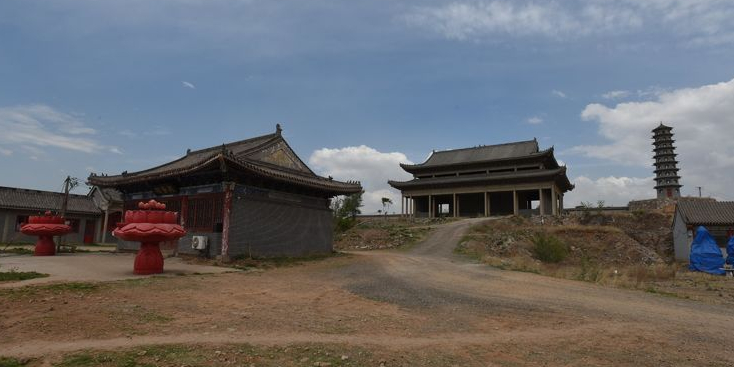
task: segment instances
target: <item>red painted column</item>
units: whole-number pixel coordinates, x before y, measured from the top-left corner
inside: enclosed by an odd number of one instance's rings
[[[229,261],[229,241],[230,221],[232,204],[234,185],[235,184],[227,181],[224,185],[224,194],[223,217],[222,242],[221,253],[221,261]]]
[[[181,200],[181,206],[180,219],[180,224],[185,230],[187,227],[187,223],[186,223],[188,211],[188,196],[183,196]]]

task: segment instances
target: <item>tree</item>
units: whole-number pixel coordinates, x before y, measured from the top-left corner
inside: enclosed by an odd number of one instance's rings
[[[341,218],[352,217],[350,218],[356,219],[356,215],[361,214],[360,208],[362,205],[362,196],[363,192],[360,192],[344,197],[343,202],[342,200],[339,216]]]
[[[382,197],[381,200],[383,208],[383,211],[387,216],[389,208],[393,203],[391,199],[386,197]]]

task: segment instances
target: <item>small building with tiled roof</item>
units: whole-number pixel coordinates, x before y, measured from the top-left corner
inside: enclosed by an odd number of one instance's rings
[[[726,245],[730,236],[734,235],[734,202],[720,202],[710,199],[681,198],[677,201],[673,222],[673,237],[675,257],[676,260],[685,261],[689,260],[691,244],[695,236],[695,231],[698,226],[705,226],[713,236],[725,256],[725,251]]]
[[[566,167],[559,165],[554,156],[553,148],[541,150],[536,139],[532,140],[443,151],[434,151],[423,164],[401,164],[402,169],[414,175],[410,181],[388,181],[391,186],[401,191],[403,198],[402,213],[417,217],[436,217],[440,216],[469,217],[516,214],[541,214],[550,215],[559,214],[563,208],[563,195],[574,188],[566,174]]]
[[[60,212],[64,197],[63,193],[11,187],[0,187],[0,243],[34,243],[37,238],[20,233],[21,223],[27,222],[28,216],[41,214],[48,210]],[[91,243],[100,241],[101,212],[89,195],[69,194],[66,216],[73,232],[65,236],[65,242],[70,243]]]
[[[228,258],[234,256],[270,257],[275,256],[301,256],[332,251],[333,220],[329,206],[330,198],[340,195],[347,195],[361,192],[362,188],[359,182],[342,182],[316,175],[296,154],[283,137],[279,124],[274,133],[200,150],[188,150],[182,158],[146,170],[111,176],[92,174],[88,179],[89,184],[102,188],[113,188],[122,193],[125,209],[135,208],[139,201],[153,199],[166,203],[169,210],[179,211],[181,223],[187,231],[187,236],[179,240],[178,251],[197,253],[190,247],[192,236],[205,236],[208,242],[207,255]],[[118,248],[133,249],[136,244],[118,241]]]

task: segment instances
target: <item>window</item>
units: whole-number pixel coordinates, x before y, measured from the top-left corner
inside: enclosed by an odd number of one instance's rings
[[[16,218],[15,232],[20,232],[20,229],[22,225],[28,222],[28,215],[19,215]]]
[[[196,231],[211,232],[216,232],[221,231],[222,217],[222,207],[223,201],[221,195],[195,198],[188,198],[187,219],[186,223],[187,229],[191,229]]]

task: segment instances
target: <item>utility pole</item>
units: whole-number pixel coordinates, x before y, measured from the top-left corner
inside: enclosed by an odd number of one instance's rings
[[[65,215],[68,207],[68,200],[71,183],[71,178],[72,177],[68,176],[64,181],[64,194],[61,209],[60,216],[65,219]],[[62,243],[61,243],[64,239],[64,237],[59,237],[59,239],[56,243],[56,252],[59,254]]]
[[[702,197],[702,188],[701,186],[697,186],[699,193],[699,198]]]

